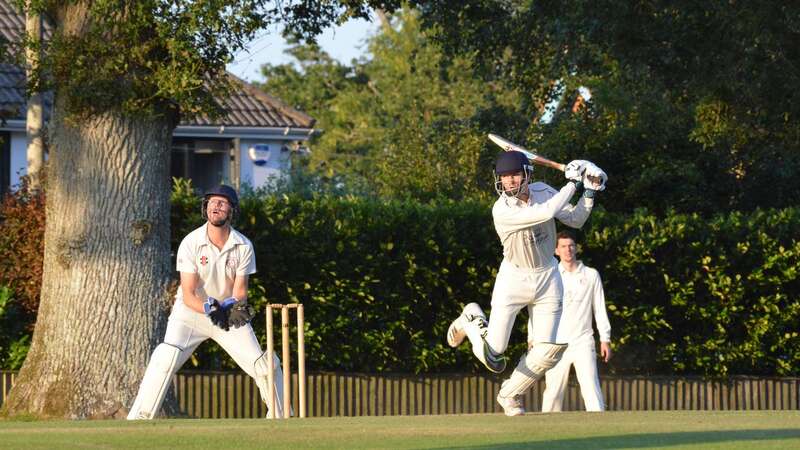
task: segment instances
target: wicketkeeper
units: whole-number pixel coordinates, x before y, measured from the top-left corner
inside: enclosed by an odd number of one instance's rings
[[[511,151],[501,153],[496,160],[495,175],[495,187],[499,197],[492,210],[495,227],[503,247],[504,257],[497,275],[491,301],[491,316],[489,322],[477,302],[468,304],[449,327],[447,339],[450,346],[457,347],[467,337],[471,343],[474,355],[491,371],[499,373],[507,367],[504,355],[516,316],[526,306],[533,323],[532,333],[534,344],[520,360],[510,378],[503,383],[497,399],[507,415],[520,415],[525,413],[520,400],[520,395],[557,363],[566,347],[565,343],[557,343],[556,336],[562,305],[563,288],[554,253],[556,242],[555,218],[572,228],[580,228],[589,217],[593,205],[595,192],[605,188],[606,174],[593,163],[582,160],[571,161],[566,167],[565,175],[569,182],[558,191],[543,182],[531,182],[533,167],[522,152]],[[576,205],[570,204],[570,200],[580,188],[585,189]]]
[[[173,375],[187,360],[200,343],[210,338],[219,344],[247,374],[255,379],[263,401],[268,404],[268,389],[275,388],[276,411],[269,411],[267,417],[283,417],[282,378],[281,364],[276,354],[266,355],[262,350],[250,324],[254,312],[247,302],[248,277],[257,271],[252,242],[231,226],[238,213],[239,207],[238,195],[231,186],[220,185],[205,194],[202,206],[202,214],[207,223],[188,234],[181,243],[177,255],[177,269],[180,273],[180,285],[173,308],[168,320],[164,341],[156,347],[152,354],[137,395],[128,415],[129,420],[153,418],[159,410]],[[275,387],[267,386],[268,364],[272,364],[275,371]]]

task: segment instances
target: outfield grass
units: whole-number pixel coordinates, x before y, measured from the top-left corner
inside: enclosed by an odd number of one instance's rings
[[[170,419],[146,422],[108,421],[0,421],[0,448],[26,449],[95,448],[245,449],[268,448],[314,449],[337,448],[400,448],[479,449],[496,448],[587,449],[592,448],[701,449],[783,449],[800,448],[800,411],[655,411],[651,412],[611,412],[596,414],[574,412],[557,414],[529,414],[523,417],[508,418],[499,414],[474,415],[414,416],[299,419],[276,421],[243,419],[203,420]]]

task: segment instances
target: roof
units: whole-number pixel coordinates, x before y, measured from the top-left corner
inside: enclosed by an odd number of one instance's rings
[[[17,41],[21,33],[25,27],[25,21],[23,16],[17,12],[13,5],[12,5],[6,0],[0,0],[0,35],[6,42],[13,42]]]
[[[186,127],[199,126],[206,127],[210,126],[225,127],[306,128],[311,130],[316,120],[302,112],[288,106],[278,99],[267,94],[255,87],[229,73],[235,87],[233,93],[225,98],[217,97],[216,100],[228,113],[214,120],[203,116],[181,121],[180,126]],[[25,74],[22,68],[9,64],[0,64],[0,114],[7,120],[25,120],[26,116],[27,100],[25,96]],[[24,33],[25,23],[23,14],[18,11],[10,0],[0,0],[0,39],[9,42],[17,41]],[[45,26],[46,34],[49,34],[49,27]]]
[[[227,111],[227,115],[220,119],[212,120],[204,116],[200,116],[188,121],[182,121],[180,125],[241,127],[312,128],[315,122],[313,118],[287,105],[280,100],[270,95],[233,75],[228,73],[235,90],[226,98],[216,97],[217,102]]]

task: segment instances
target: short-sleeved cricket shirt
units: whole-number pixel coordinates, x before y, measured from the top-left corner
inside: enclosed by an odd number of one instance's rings
[[[250,275],[256,272],[256,263],[252,243],[243,235],[231,227],[229,237],[221,251],[209,241],[207,234],[207,223],[188,234],[181,243],[178,250],[176,264],[178,272],[195,273],[199,274],[200,283],[197,289],[197,295],[202,299],[210,297],[220,300],[231,297],[236,276]],[[176,301],[183,301],[182,289],[177,289]]]

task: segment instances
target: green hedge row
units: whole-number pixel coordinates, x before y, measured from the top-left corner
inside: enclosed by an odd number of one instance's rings
[[[800,372],[800,283],[797,278],[800,267],[800,208],[789,208],[778,210],[758,210],[745,214],[737,212],[706,218],[696,215],[669,214],[661,220],[641,210],[625,217],[602,213],[594,216],[587,232],[585,247],[586,259],[601,271],[608,296],[614,337],[619,346],[619,356],[613,366],[621,371],[639,373],[686,373],[722,376],[729,374],[796,375]]]
[[[439,372],[480,370],[466,344],[455,351],[445,344],[445,331],[464,303],[476,301],[487,310],[502,249],[492,226],[489,203],[474,201],[422,204],[411,202],[382,202],[362,198],[323,196],[244,195],[238,227],[255,244],[258,272],[251,280],[250,297],[262,313],[264,303],[302,302],[306,308],[306,344],[309,369],[356,371]],[[640,210],[627,215],[605,213],[598,207],[580,234],[582,260],[599,270],[604,280],[616,357],[600,370],[621,374],[700,374],[717,378],[729,374],[800,375],[800,307],[797,274],[800,263],[800,208],[724,214],[710,218],[672,213],[659,218]],[[0,272],[0,284],[13,288],[15,296],[6,295],[0,310],[0,364],[17,366],[28,340],[21,333],[20,313],[31,303],[28,291],[33,280]],[[199,202],[188,184],[178,183],[173,193],[172,223],[173,249],[188,232],[201,224]],[[215,345],[202,345],[190,364],[202,368],[234,367]],[[516,359],[524,350],[525,312],[519,317],[508,353]],[[3,211],[0,234],[21,222],[8,216],[9,211],[21,211],[32,221],[36,217],[25,208]],[[0,259],[14,254],[22,240],[0,240]],[[259,314],[253,325],[264,343],[264,315]],[[23,267],[31,267],[35,262],[30,257]],[[28,235],[36,234],[36,227],[30,226]]]
[[[297,196],[244,197],[237,228],[252,240],[256,250],[258,273],[251,278],[250,296],[257,304],[302,302],[306,311],[306,345],[309,367],[316,369],[356,371],[417,371],[466,370],[474,365],[467,351],[455,352],[445,344],[444,338],[449,322],[459,314],[462,303],[475,300],[487,305],[500,256],[487,205],[471,202],[424,205],[408,202],[383,202],[350,197],[322,197],[307,200]],[[200,224],[199,202],[188,196],[174,196],[173,201],[174,246],[189,231]],[[264,336],[264,318],[260,316],[256,324],[258,336]]]
[[[409,202],[380,202],[359,198],[274,196],[244,199],[238,228],[251,238],[256,248],[259,271],[253,278],[251,296],[259,302],[301,302],[306,306],[308,361],[314,369],[373,371],[458,371],[477,367],[466,345],[452,351],[443,340],[448,326],[465,302],[476,301],[488,310],[501,249],[491,221],[490,204],[465,201],[425,205]],[[670,214],[660,219],[641,210],[626,216],[605,213],[599,207],[580,234],[582,259],[599,270],[604,280],[616,356],[607,369],[614,373],[698,374],[717,377],[732,374],[798,375],[800,364],[800,308],[797,272],[800,265],[800,210],[794,208],[710,217]],[[177,238],[199,223],[197,201],[177,201],[173,213],[188,220],[175,220]],[[524,312],[512,337],[511,355],[515,357],[524,351]]]

